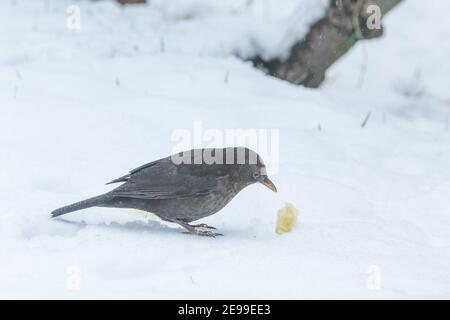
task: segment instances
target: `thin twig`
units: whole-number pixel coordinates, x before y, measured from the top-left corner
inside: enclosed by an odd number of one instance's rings
[[[361,128],[365,128],[371,116],[371,111],[369,111],[361,125]]]
[[[362,89],[367,71],[368,59],[368,52],[366,47],[363,43],[362,47],[363,57],[363,61],[361,66],[359,79],[358,82],[357,87],[359,90]]]
[[[228,84],[229,79],[229,75],[230,71],[228,69],[225,74],[224,81],[225,84]]]

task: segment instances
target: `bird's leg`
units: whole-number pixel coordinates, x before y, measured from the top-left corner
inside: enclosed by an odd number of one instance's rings
[[[195,234],[201,236],[206,236],[210,237],[223,236],[223,234],[217,233],[215,233],[209,230],[205,230],[203,229],[205,228],[200,225],[191,225],[183,221],[179,220],[173,220],[171,221],[178,224],[187,230],[187,233],[191,234]]]

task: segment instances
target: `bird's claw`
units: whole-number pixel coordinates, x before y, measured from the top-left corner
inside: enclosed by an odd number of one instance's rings
[[[199,231],[198,235],[203,236],[212,237],[214,238],[218,236],[224,236],[224,235],[220,233],[216,233],[209,231]]]
[[[215,230],[216,228],[205,224],[191,225],[185,222],[178,220],[174,220],[173,222],[177,223],[188,231],[184,232],[184,233],[191,234],[209,237],[223,236],[223,234],[213,232],[212,230]]]
[[[216,230],[218,228],[212,227],[214,226],[210,226],[208,225],[203,223],[201,224],[195,225],[191,225],[192,227],[197,228],[203,228]]]
[[[218,236],[225,236],[222,234],[213,232],[209,230],[198,230],[198,229],[193,232],[191,232],[187,231],[182,233],[189,234],[203,236],[208,237],[212,237],[214,238]]]

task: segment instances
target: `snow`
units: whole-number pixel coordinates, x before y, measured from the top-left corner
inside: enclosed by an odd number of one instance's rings
[[[446,16],[450,9],[448,1],[407,0],[386,18],[386,37],[359,44],[331,69],[321,90],[304,89],[267,76],[233,55],[247,57],[255,53],[270,56],[280,55],[321,13],[325,2],[311,1],[249,1],[152,1],[152,5],[123,8],[107,1],[11,0],[3,2],[0,14],[0,170],[0,298],[365,298],[450,298],[450,146],[448,78],[449,72],[450,30]],[[102,184],[140,165],[170,154],[174,144],[171,136],[176,129],[192,130],[196,120],[206,129],[279,129],[279,171],[271,177],[279,189],[276,194],[257,184],[242,191],[222,212],[200,221],[216,226],[226,236],[214,239],[184,235],[181,229],[132,210],[92,209],[65,216],[65,221],[51,220],[48,214],[56,208],[112,189]],[[299,209],[298,222],[291,234],[275,234],[277,212],[287,201]],[[66,8],[73,3],[81,7],[81,31],[69,31],[66,26]],[[370,111],[371,115],[364,129],[360,126]],[[298,15],[294,8],[304,8],[306,14]],[[296,29],[286,37],[286,30]]]

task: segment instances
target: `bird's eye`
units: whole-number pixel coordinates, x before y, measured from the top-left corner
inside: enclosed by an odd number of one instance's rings
[[[257,172],[255,172],[254,174],[253,172],[253,177],[254,179],[258,179],[260,176],[261,175]]]

